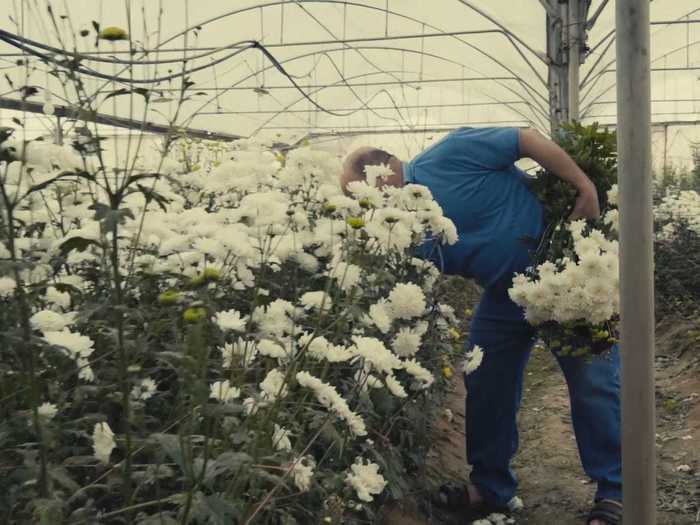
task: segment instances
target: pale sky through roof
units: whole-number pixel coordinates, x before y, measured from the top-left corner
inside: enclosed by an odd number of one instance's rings
[[[246,39],[262,40],[302,86],[337,86],[305,88],[320,105],[343,112],[366,104],[382,109],[357,111],[351,116],[339,117],[317,112],[273,67],[259,74],[260,66],[271,65],[254,49],[192,75],[195,91],[204,92],[183,105],[181,115],[197,115],[187,122],[194,127],[244,135],[266,130],[302,136],[307,130],[329,131],[350,128],[382,128],[473,125],[547,125],[542,112],[547,95],[546,88],[505,37],[498,33],[461,36],[463,43],[450,36],[352,43],[344,52],[341,44],[279,46],[299,42],[416,34],[494,29],[494,25],[457,0],[388,0],[389,9],[397,14],[384,15],[385,0],[350,0],[346,2],[300,2],[248,1],[136,0],[129,2],[131,25],[124,2],[98,0],[52,1],[62,41],[72,48],[73,33],[91,28],[91,21],[128,28],[133,38],[150,48],[190,26],[203,25],[196,36],[190,33],[186,41],[189,57],[198,52],[194,48],[210,46],[222,47]],[[698,119],[700,90],[697,70],[652,72],[653,120],[658,121]],[[545,50],[545,14],[538,0],[472,0],[537,51]],[[700,67],[700,24],[652,27],[652,66],[665,68]],[[23,36],[61,48],[42,0],[12,1],[15,20],[23,21]],[[582,108],[599,96],[598,103],[589,108],[585,119],[610,123],[615,121],[615,71],[604,73],[582,102]],[[675,20],[700,8],[697,0],[656,0],[651,3],[651,20]],[[688,139],[698,139],[697,127],[670,128],[668,135],[670,160],[688,158]],[[614,4],[611,0],[590,34],[589,46],[594,47],[614,26]],[[182,62],[169,65],[135,67],[134,78],[151,78],[182,69]],[[118,97],[101,104],[100,111],[121,116],[130,116],[129,97]],[[175,102],[155,104],[147,119],[163,123],[163,115],[173,115]],[[51,79],[55,103],[76,98]],[[12,66],[13,57],[4,57],[8,75],[21,84],[22,70]],[[523,49],[540,76],[546,79],[546,67],[538,57]],[[94,37],[77,37],[77,48],[85,52],[94,51]],[[230,52],[222,51],[205,58],[188,62],[189,67],[203,65]],[[88,65],[107,74],[119,71],[111,64],[92,62]],[[597,58],[602,46],[583,64],[582,79]],[[34,73],[29,83],[46,86],[46,73]],[[186,47],[182,35],[162,47],[169,49]],[[0,28],[16,33],[18,27],[5,16]],[[402,142],[418,148],[424,137],[403,137]],[[614,59],[615,45],[611,47],[597,69]],[[158,58],[183,58],[183,52],[161,52]],[[105,81],[87,81],[88,92],[98,89]],[[216,89],[236,87],[212,101]],[[143,110],[137,99],[132,114],[139,119]],[[18,51],[5,43],[0,45],[2,54]],[[158,85],[159,89],[178,88],[177,81]],[[471,77],[470,81],[429,82],[438,79],[456,79]],[[396,80],[423,82],[401,86],[390,84]],[[114,51],[127,50],[126,42],[117,42]],[[496,82],[476,79],[492,76],[504,78]],[[112,44],[101,43],[99,50],[112,51]],[[267,94],[258,94],[253,89],[264,85]],[[40,116],[31,127],[41,130]],[[593,0],[592,13],[602,0]],[[342,73],[353,90],[342,83]],[[409,106],[397,112],[392,106]],[[164,7],[159,21],[158,6]],[[690,18],[700,19],[700,11]]]

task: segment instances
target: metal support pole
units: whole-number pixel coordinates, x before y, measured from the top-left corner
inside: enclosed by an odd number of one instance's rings
[[[636,0],[616,0],[618,134],[620,201],[621,321],[622,376],[622,414],[624,523],[639,525],[652,525],[656,523],[655,421],[654,348],[655,319],[654,314],[651,149],[650,59],[649,2]]]
[[[581,0],[569,0],[568,13],[568,89],[569,112],[568,119],[569,121],[579,120],[579,82],[580,61],[582,42],[583,27],[585,20],[582,22],[580,18],[581,12]]]

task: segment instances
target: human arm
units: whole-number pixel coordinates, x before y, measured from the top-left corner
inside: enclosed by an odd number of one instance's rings
[[[548,171],[574,186],[578,191],[578,196],[570,220],[582,218],[591,219],[596,218],[600,215],[599,202],[596,188],[593,183],[562,148],[552,141],[545,137],[536,130],[528,128],[519,130],[519,138],[520,156],[530,158],[535,161]]]

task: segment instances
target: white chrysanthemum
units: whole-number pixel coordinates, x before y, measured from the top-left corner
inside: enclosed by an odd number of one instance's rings
[[[300,299],[301,304],[307,309],[320,310],[322,307],[325,311],[329,310],[332,304],[331,298],[323,291],[311,291],[303,294]]]
[[[225,343],[221,350],[224,368],[230,368],[234,363],[234,358],[238,358],[235,364],[241,364],[246,367],[250,366],[257,356],[258,350],[254,342],[238,338],[235,343]]]
[[[619,192],[617,184],[614,184],[607,193],[608,201],[609,204],[613,206],[617,206],[618,204],[618,192]]]
[[[347,292],[353,287],[358,285],[361,279],[362,269],[356,265],[343,262],[339,262],[334,267],[331,275],[341,289]]]
[[[94,454],[97,459],[104,464],[108,464],[111,453],[116,446],[113,433],[109,425],[105,421],[100,423],[96,423],[93,432],[93,444]]]
[[[388,178],[395,174],[388,164],[380,164],[378,165],[365,165],[364,172],[368,186],[373,187],[377,187],[383,183]]]
[[[421,343],[421,338],[422,334],[417,331],[415,331],[410,328],[404,327],[399,330],[392,343],[392,348],[396,354],[402,357],[410,357],[414,355],[419,351]]]
[[[281,345],[269,339],[263,339],[257,343],[258,354],[278,359],[282,359],[289,356],[289,352]]]
[[[418,383],[416,386],[421,389],[427,388],[433,384],[434,378],[430,372],[414,359],[404,360],[402,364],[405,371],[415,378]]]
[[[288,393],[288,389],[285,382],[285,374],[277,368],[276,368],[269,371],[264,380],[259,385],[263,394],[263,398],[267,401],[273,401],[277,399],[286,397]]]
[[[375,338],[356,336],[352,337],[357,356],[364,358],[366,364],[370,364],[372,368],[385,374],[391,374],[394,369],[401,368],[401,360],[389,350],[386,347],[383,342]]]
[[[232,309],[227,311],[219,312],[215,315],[215,321],[222,331],[235,331],[240,332],[245,329],[246,319],[241,317],[241,313],[236,310]]]
[[[466,357],[463,363],[462,370],[464,374],[468,375],[475,371],[481,364],[483,359],[484,354],[483,350],[479,345],[475,345],[471,351],[467,353]]]
[[[65,329],[61,331],[44,332],[44,339],[51,345],[63,347],[75,358],[85,358],[92,354],[94,342],[88,337]]]
[[[368,314],[370,319],[381,332],[385,334],[389,332],[393,320],[392,317],[392,313],[386,300],[380,299],[378,302],[370,306]]]
[[[394,318],[405,319],[411,319],[419,316],[423,314],[426,308],[425,297],[423,290],[418,286],[410,282],[406,283],[400,283],[395,286],[390,293],[388,298],[391,312]]]
[[[301,492],[306,492],[310,489],[311,483],[313,479],[314,469],[316,465],[314,460],[311,456],[307,456],[299,459],[295,462],[292,472],[294,483]]]
[[[272,442],[275,449],[279,451],[284,450],[289,452],[292,448],[291,442],[289,438],[290,432],[282,427],[275,423],[274,426],[274,431],[272,437]]]
[[[66,309],[70,307],[70,294],[66,292],[59,292],[55,287],[51,286],[47,288],[45,298],[48,303],[55,307]]]
[[[66,314],[62,314],[49,310],[43,310],[36,313],[29,319],[33,329],[43,332],[61,331],[74,323],[74,315]]]
[[[56,414],[58,410],[55,404],[47,402],[43,402],[38,408],[38,412],[39,416],[47,420],[52,419]]]
[[[399,398],[404,398],[408,396],[405,390],[398,380],[392,375],[387,375],[385,378],[385,383],[389,391],[395,396]]]
[[[359,436],[366,435],[367,431],[364,422],[360,416],[351,411],[346,401],[337,391],[334,387],[324,382],[307,372],[303,371],[296,374],[297,380],[300,386],[313,390],[319,403],[325,407],[332,410],[343,420],[347,422],[354,435]]]
[[[16,287],[16,281],[9,277],[0,277],[0,298],[5,298],[9,297],[13,294]]]
[[[358,457],[350,468],[350,472],[346,475],[346,483],[356,491],[358,498],[362,501],[369,502],[373,501],[373,496],[380,494],[384,489],[387,483],[381,474],[379,474],[379,467],[377,464],[370,462],[365,463],[362,458]]]
[[[240,397],[240,389],[231,385],[228,379],[224,381],[217,381],[210,385],[210,397],[222,402],[229,402]]]
[[[135,400],[140,400],[144,401],[150,399],[155,393],[157,389],[157,384],[153,379],[149,378],[143,378],[140,383],[132,388],[131,394],[131,398]]]

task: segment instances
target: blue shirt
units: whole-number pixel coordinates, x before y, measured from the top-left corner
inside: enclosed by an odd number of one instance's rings
[[[458,128],[425,150],[404,166],[404,182],[427,186],[447,216],[455,223],[459,237],[457,243],[451,246],[443,245],[441,249],[443,272],[475,279],[481,286],[508,289],[514,272],[521,272],[529,265],[530,259],[528,248],[523,239],[527,237],[538,239],[543,232],[543,207],[527,186],[525,173],[513,164],[520,158],[519,143],[519,132],[517,128]]]

